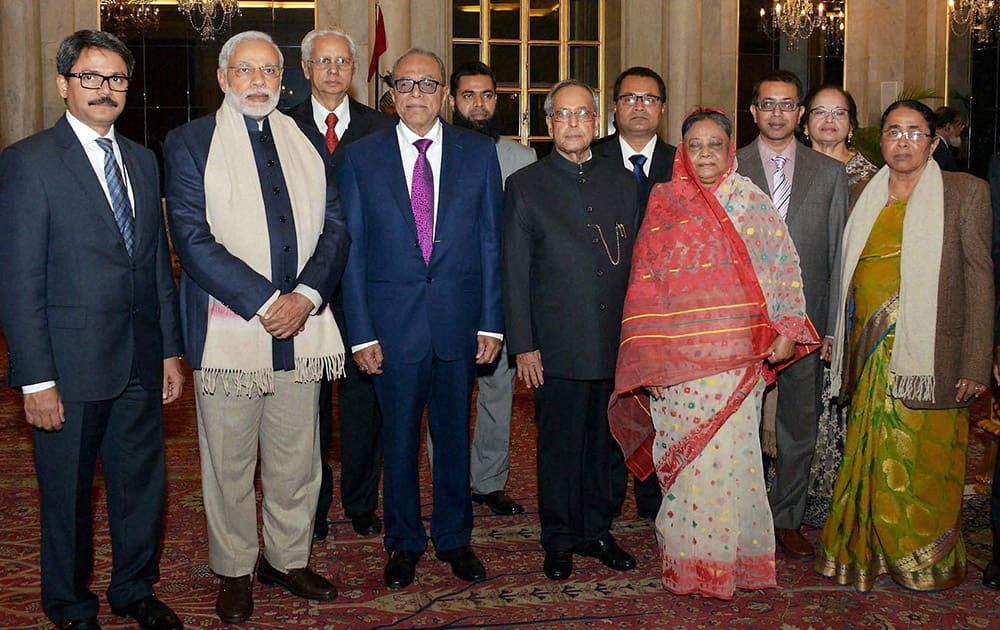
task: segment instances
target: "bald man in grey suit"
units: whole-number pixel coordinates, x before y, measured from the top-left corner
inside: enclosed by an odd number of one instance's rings
[[[776,208],[785,219],[792,239],[799,254],[808,316],[824,341],[820,352],[813,353],[780,372],[777,383],[778,396],[776,424],[777,449],[776,476],[769,493],[777,545],[787,556],[798,559],[813,558],[813,547],[799,531],[804,513],[810,467],[815,448],[823,382],[822,361],[828,360],[839,301],[840,244],[848,210],[848,194],[846,172],[843,164],[797,142],[794,131],[804,110],[802,84],[794,73],[779,70],[766,75],[755,86],[750,110],[761,134],[737,153],[738,171],[770,194]]]

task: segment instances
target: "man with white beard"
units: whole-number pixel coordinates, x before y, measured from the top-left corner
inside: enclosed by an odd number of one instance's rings
[[[215,608],[222,622],[242,623],[252,615],[252,574],[263,584],[277,584],[299,597],[326,601],[336,596],[334,585],[308,568],[314,514],[321,479],[317,420],[320,379],[342,374],[344,350],[339,331],[323,297],[332,295],[345,264],[349,241],[334,182],[319,152],[292,119],[276,111],[283,67],[282,54],[267,34],[250,31],[234,35],[221,49],[217,79],[226,99],[218,111],[172,131],[165,144],[166,198],[174,246],[182,264],[182,323],[187,359],[194,371],[204,503],[208,529],[210,567],[221,579]],[[263,553],[259,556],[254,478],[259,445],[263,493]]]

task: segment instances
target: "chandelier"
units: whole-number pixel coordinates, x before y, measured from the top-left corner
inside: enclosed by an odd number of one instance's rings
[[[125,36],[127,29],[131,27],[141,31],[147,28],[159,26],[159,9],[153,4],[153,0],[101,0],[100,4],[101,22],[103,30],[111,30],[121,38]]]
[[[784,35],[786,39],[786,48],[791,49],[797,48],[799,41],[808,39],[815,28],[826,28],[826,10],[822,1],[816,7],[811,0],[787,0],[783,3],[776,0],[772,3],[770,16],[765,8],[761,8],[760,12],[761,22],[761,29],[770,39],[777,39]]]
[[[971,30],[974,41],[980,44],[988,44],[995,41],[997,33],[1000,28],[1000,5],[991,0],[949,0],[948,6],[951,17],[951,30],[956,35],[964,35]]]
[[[178,0],[178,9],[187,16],[192,26],[200,35],[203,41],[215,40],[216,34],[229,28],[233,17],[238,17],[240,13],[238,0]]]

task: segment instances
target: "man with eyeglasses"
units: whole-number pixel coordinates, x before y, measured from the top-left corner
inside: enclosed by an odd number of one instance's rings
[[[811,462],[814,453],[822,401],[823,373],[821,362],[829,360],[839,301],[839,263],[842,235],[848,211],[848,198],[846,172],[841,162],[805,147],[795,139],[794,132],[804,111],[802,83],[794,73],[777,69],[755,83],[750,111],[759,130],[758,138],[737,152],[738,171],[770,194],[773,204],[785,221],[799,255],[808,315],[816,329],[824,339],[821,350],[798,361],[779,373],[777,384],[766,396],[777,396],[776,415],[777,458],[775,476],[769,494],[777,545],[789,558],[806,560],[814,556],[813,546],[800,531],[806,500]]]
[[[314,517],[321,480],[317,416],[320,379],[340,377],[345,356],[340,334],[325,299],[332,295],[346,260],[349,241],[330,166],[292,119],[276,111],[284,58],[268,34],[249,30],[233,36],[222,46],[216,78],[226,97],[219,111],[172,130],[165,143],[166,198],[174,246],[184,270],[181,282],[182,319],[188,360],[194,371],[203,497],[208,529],[209,568],[221,578],[215,611],[225,623],[242,623],[251,617],[253,573],[262,584],[276,585],[309,600],[329,600],[336,596],[334,585],[308,568]],[[259,554],[254,476],[259,446],[263,499],[263,552]]]
[[[502,347],[496,362],[479,368],[475,428],[470,459],[470,484],[473,502],[486,505],[495,515],[509,516],[523,513],[524,508],[504,492],[509,470],[510,430],[515,372],[505,351]],[[536,153],[533,149],[500,135],[497,119],[497,98],[495,75],[489,66],[477,61],[463,64],[454,70],[449,81],[453,123],[486,135],[494,141],[503,181],[511,174],[536,160]],[[433,458],[433,441],[428,435],[428,453]]]
[[[661,76],[650,68],[637,66],[625,70],[616,79],[613,91],[615,132],[595,142],[593,148],[595,155],[615,160],[636,178],[641,203],[644,207],[653,185],[671,180],[676,148],[659,138],[658,131],[665,109],[665,85]],[[662,501],[662,495],[655,474],[643,481],[634,477],[634,492],[638,516],[654,520]],[[614,452],[612,478],[612,498],[616,514],[620,514],[626,495],[629,476],[619,450]]]
[[[503,190],[496,151],[490,138],[440,121],[439,113],[449,93],[443,61],[433,52],[411,48],[395,62],[392,72],[393,96],[400,122],[394,127],[373,133],[347,147],[340,165],[340,188],[352,241],[343,286],[349,345],[360,370],[372,376],[383,419],[385,549],[390,553],[383,575],[388,589],[406,588],[414,579],[416,566],[428,543],[421,516],[418,459],[424,409],[434,442],[432,538],[437,558],[448,563],[457,578],[474,583],[485,579],[486,571],[471,549],[472,509],[469,491],[469,431],[471,396],[477,366],[494,362],[500,349],[503,330],[500,277],[500,228]]]
[[[334,174],[344,147],[376,130],[392,126],[389,118],[353,99],[349,93],[357,61],[357,50],[351,35],[339,30],[311,30],[301,42],[301,67],[311,86],[311,96],[287,112],[317,147],[324,159],[333,161]],[[381,463],[381,420],[370,376],[359,373],[353,361],[346,361],[345,377],[336,383],[341,439],[341,499],[345,515],[351,519],[352,528],[360,535],[371,535],[380,532],[381,523],[376,514]],[[325,378],[320,389],[320,444],[322,479],[313,532],[313,542],[325,539],[329,530],[328,515],[333,496],[332,468],[328,462],[332,429],[333,384]],[[334,315],[341,332],[346,330],[342,292],[339,285],[331,300]]]
[[[25,418],[33,428],[34,457],[41,507],[41,595],[43,612],[59,628],[96,629],[99,604],[89,585],[93,573],[92,492],[97,458],[102,460],[113,560],[106,598],[115,614],[132,617],[142,628],[180,629],[182,621],[154,595],[166,489],[162,406],[179,398],[184,382],[179,314],[161,208],[157,162],[152,152],[118,134],[114,124],[123,111],[135,58],[123,43],[108,33],[82,29],[63,40],[57,51],[57,88],[67,110],[53,127],[7,147],[0,157],[0,316],[8,346],[8,382],[22,390]]]
[[[546,123],[555,148],[547,157],[512,174],[507,183],[504,217],[504,302],[509,353],[515,357],[518,377],[533,390],[538,433],[537,455],[541,544],[545,551],[543,571],[550,580],[565,580],[573,571],[573,554],[594,557],[613,570],[633,570],[636,560],[619,546],[609,531],[613,515],[611,480],[613,450],[619,448],[611,436],[606,412],[613,387],[624,301],[634,240],[642,218],[635,178],[615,161],[594,157],[591,148],[597,126],[598,104],[592,88],[572,78],[556,84],[545,98]]]

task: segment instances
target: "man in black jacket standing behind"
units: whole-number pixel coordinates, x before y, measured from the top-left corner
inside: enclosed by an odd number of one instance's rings
[[[615,104],[615,132],[595,142],[593,148],[595,155],[612,159],[619,163],[635,177],[639,191],[640,204],[644,208],[653,185],[671,180],[676,148],[659,138],[658,129],[665,110],[665,85],[661,76],[650,68],[637,66],[625,70],[616,79],[613,91],[613,100]],[[634,478],[634,489],[638,516],[654,520],[663,499],[656,476],[651,475],[644,481]],[[613,454],[611,483],[612,499],[616,514],[620,513],[628,485],[628,476],[623,457],[617,448]]]
[[[509,176],[506,186],[503,247],[504,300],[508,350],[516,359],[518,378],[533,389],[538,432],[538,480],[542,546],[545,550],[544,572],[552,580],[568,579],[572,571],[572,554],[596,557],[613,570],[631,570],[636,560],[618,546],[609,531],[613,512],[610,476],[614,444],[607,421],[607,407],[613,386],[622,315],[633,243],[641,218],[634,178],[611,160],[594,157],[591,151],[598,109],[593,89],[577,80],[567,80],[554,85],[543,104],[555,148],[549,156]]]
[[[301,40],[302,70],[311,83],[312,95],[287,112],[318,148],[325,159],[333,161],[332,175],[337,176],[338,149],[376,130],[391,126],[391,119],[351,98],[348,93],[358,61],[356,47],[351,37],[341,30],[312,30]],[[352,360],[345,361],[345,377],[338,382],[338,401],[341,435],[341,496],[345,515],[351,519],[353,529],[361,536],[380,532],[381,524],[376,514],[381,463],[381,419],[370,375],[361,374]],[[328,514],[332,501],[332,470],[328,461],[332,429],[332,381],[324,380],[320,392],[319,424],[322,477],[313,534],[313,541],[324,540],[328,533]],[[337,324],[343,335],[347,336],[342,294],[339,286],[331,302]]]

